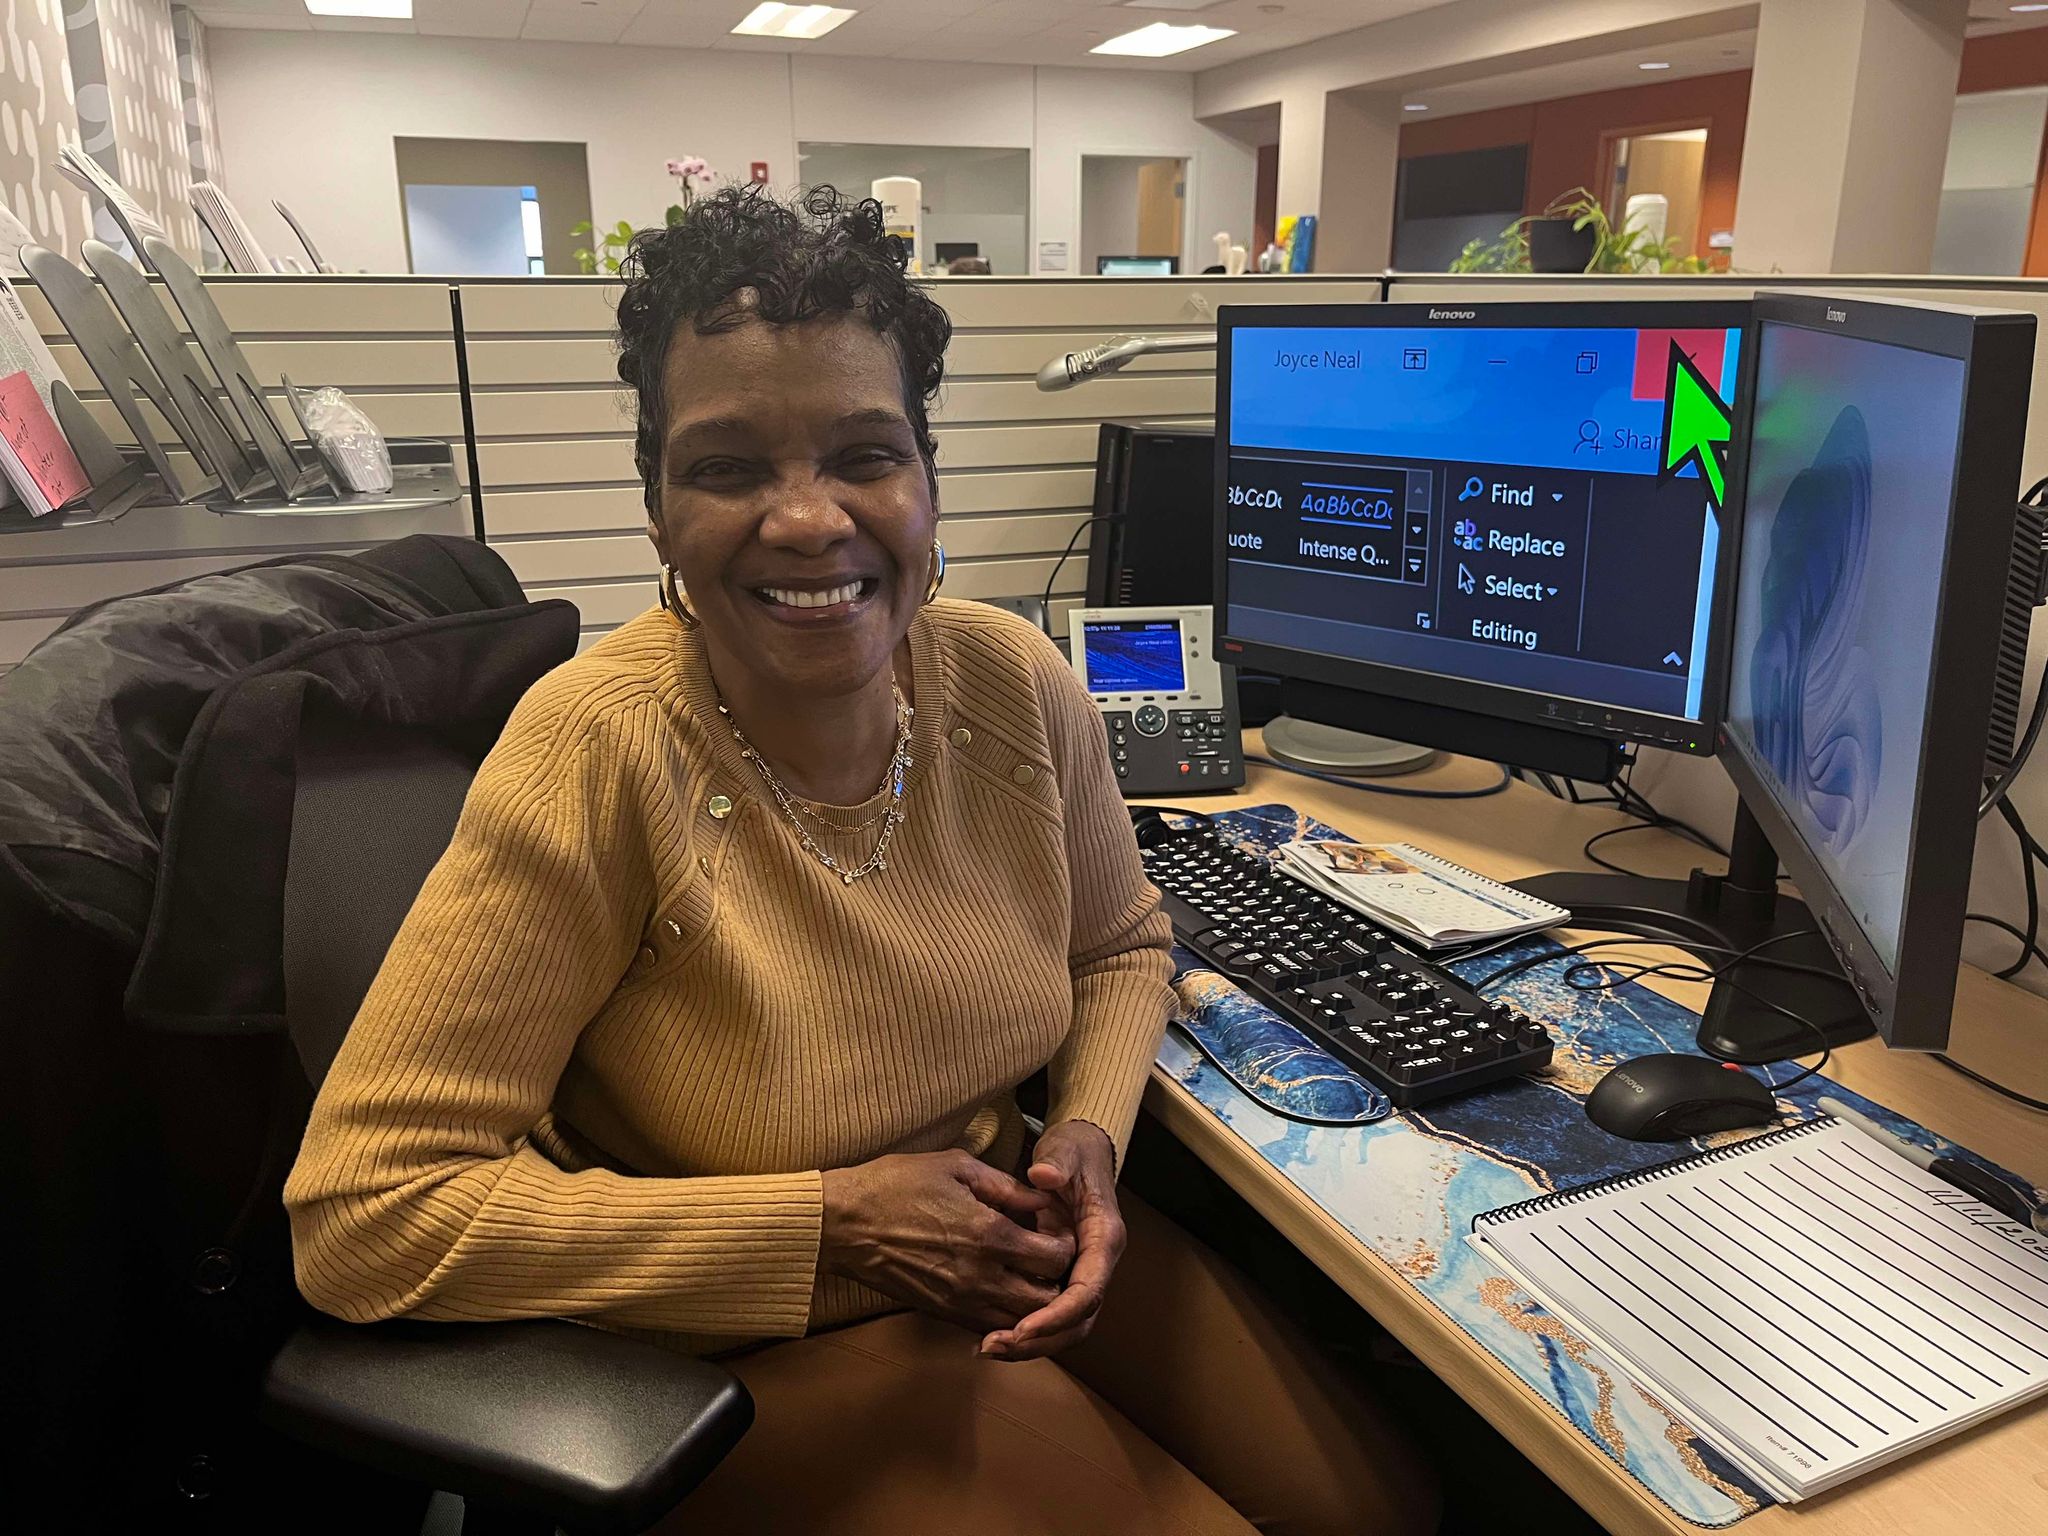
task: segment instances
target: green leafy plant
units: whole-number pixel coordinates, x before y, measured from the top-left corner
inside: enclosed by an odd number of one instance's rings
[[[1452,273],[1526,273],[1530,271],[1529,227],[1538,220],[1569,219],[1574,231],[1594,231],[1593,253],[1584,271],[1605,274],[1701,274],[1710,270],[1708,263],[1697,255],[1681,254],[1676,239],[1655,240],[1639,227],[1615,229],[1603,204],[1587,189],[1581,186],[1557,197],[1537,214],[1513,221],[1495,240],[1472,239],[1448,267]]]
[[[577,248],[572,254],[582,272],[589,275],[599,272],[618,274],[620,265],[635,232],[633,226],[624,220],[598,236],[591,221],[583,221],[572,227],[571,235],[593,237],[593,248]],[[681,211],[672,207],[670,223]]]

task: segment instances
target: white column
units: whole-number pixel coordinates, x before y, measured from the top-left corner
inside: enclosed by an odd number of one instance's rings
[[[1835,272],[1925,273],[1931,260],[1941,184],[1958,79],[1968,0],[1762,0],[1735,221],[1734,265],[1743,272],[1803,274]]]
[[[1390,260],[1401,112],[1398,96],[1355,91],[1339,92],[1305,89],[1282,98],[1276,197],[1276,215],[1316,214],[1319,220],[1314,270],[1325,273],[1381,272]]]

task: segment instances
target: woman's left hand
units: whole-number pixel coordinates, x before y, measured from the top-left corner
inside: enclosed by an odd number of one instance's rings
[[[1091,1123],[1074,1119],[1050,1126],[1038,1141],[1026,1177],[1031,1186],[1054,1196],[1057,1204],[1039,1217],[1041,1229],[1054,1222],[1070,1228],[1078,1250],[1065,1286],[1053,1300],[1009,1329],[990,1332],[982,1341],[981,1353],[1003,1360],[1022,1360],[1053,1354],[1081,1341],[1092,1329],[1110,1279],[1126,1244],[1126,1230],[1116,1200],[1114,1148],[1107,1134]]]

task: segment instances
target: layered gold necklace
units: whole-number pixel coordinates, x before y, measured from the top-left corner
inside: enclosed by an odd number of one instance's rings
[[[910,752],[914,711],[892,678],[891,689],[896,718],[896,738],[891,760],[882,782],[868,799],[887,791],[891,800],[878,816],[858,824],[854,831],[880,820],[881,828],[868,858],[848,868],[819,843],[806,824],[806,816],[825,832],[840,831],[822,813],[794,794],[784,785],[761,753],[752,746],[728,705],[720,698],[717,708],[729,727],[744,759],[752,763],[805,852],[848,885],[870,874],[885,870],[887,849],[903,819],[902,803],[912,760]]]

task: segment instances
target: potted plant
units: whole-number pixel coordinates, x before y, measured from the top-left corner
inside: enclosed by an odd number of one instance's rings
[[[617,274],[635,232],[631,224],[623,220],[599,237],[591,221],[583,221],[572,228],[571,234],[593,236],[593,247],[576,249],[573,254],[583,272]],[[698,196],[715,184],[717,176],[702,157],[686,156],[667,160],[665,170],[677,180],[682,201],[667,206],[664,221],[669,225],[677,224],[684,218]]]
[[[1615,230],[1603,205],[1588,189],[1579,186],[1551,201],[1538,214],[1513,221],[1493,242],[1474,238],[1449,265],[1453,273],[1511,273],[1552,272],[1698,274],[1710,270],[1705,259],[1680,252],[1675,239],[1652,240],[1646,232],[1631,225]]]

